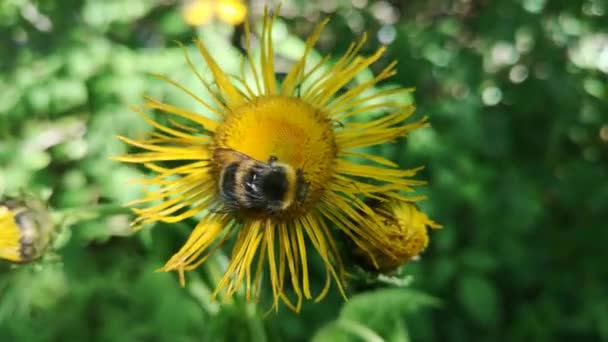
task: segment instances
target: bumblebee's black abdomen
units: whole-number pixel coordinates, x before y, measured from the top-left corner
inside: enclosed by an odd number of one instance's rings
[[[265,197],[270,201],[282,201],[284,198],[289,186],[285,170],[281,167],[277,167],[272,170],[263,180],[261,186],[261,190]]]
[[[251,159],[230,163],[221,171],[219,186],[223,202],[223,210],[227,212],[240,211],[244,213],[276,213],[289,207],[294,200],[296,189],[296,179],[295,172],[289,167],[275,161],[264,163]]]
[[[281,203],[285,195],[288,185],[283,168],[277,168],[259,167],[257,166],[250,169],[244,178],[245,191],[242,197],[240,197],[240,205],[244,208],[250,209],[271,210],[269,211],[277,210],[281,207]]]

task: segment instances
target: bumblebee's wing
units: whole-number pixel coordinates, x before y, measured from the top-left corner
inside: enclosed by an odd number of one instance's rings
[[[237,182],[237,172],[246,164],[250,163],[253,159],[246,155],[238,151],[228,148],[216,148],[214,154],[215,162],[221,166],[221,172],[219,182],[219,188],[222,200],[222,206],[216,211],[221,212],[228,212],[237,211],[241,206],[241,199],[245,191],[243,187],[244,185]]]
[[[214,157],[216,162],[223,167],[236,163],[239,163],[246,160],[252,160],[253,158],[241,152],[228,148],[216,148],[214,152]]]

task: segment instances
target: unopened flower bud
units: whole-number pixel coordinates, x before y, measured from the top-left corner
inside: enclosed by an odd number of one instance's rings
[[[369,204],[373,211],[380,217],[382,222],[381,229],[377,233],[385,236],[386,245],[381,248],[377,246],[366,252],[358,249],[354,252],[355,258],[359,261],[360,265],[366,269],[382,273],[387,273],[393,271],[420,254],[427,247],[429,240],[427,232],[427,228],[440,228],[441,226],[430,219],[413,204],[408,202],[394,201],[381,202],[377,201]]]
[[[0,259],[4,259],[16,263],[27,263],[39,258],[41,256],[48,245],[51,237],[53,224],[49,213],[45,207],[40,203],[35,201],[28,201],[10,200],[0,201]]]

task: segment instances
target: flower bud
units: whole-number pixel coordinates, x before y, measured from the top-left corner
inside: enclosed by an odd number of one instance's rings
[[[385,201],[387,202],[374,201],[373,203],[369,203],[371,208],[381,219],[382,224],[377,234],[384,235],[386,244],[383,248],[376,246],[367,252],[356,249],[354,253],[355,257],[363,268],[382,273],[388,273],[395,270],[400,266],[406,263],[421,253],[427,247],[429,240],[427,232],[427,228],[440,228],[441,226],[430,219],[413,204],[411,203],[399,201]]]
[[[12,199],[10,200],[0,201],[0,259],[4,259],[16,263],[27,263],[39,258],[43,253],[49,243],[53,226],[49,212],[44,207],[41,203],[34,201],[26,202]]]

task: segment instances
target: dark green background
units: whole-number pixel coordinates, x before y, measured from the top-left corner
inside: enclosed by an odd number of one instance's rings
[[[238,299],[221,307],[208,298],[221,256],[189,275],[189,287],[181,289],[174,274],[153,273],[181,245],[195,221],[169,226],[160,224],[131,236],[127,216],[104,214],[73,226],[61,235],[56,251],[37,264],[20,267],[0,264],[0,341],[85,341],[310,340],[408,340],[492,341],[501,340],[608,340],[608,147],[608,4],[602,0],[424,1],[354,1],[326,0],[321,2],[289,1],[283,5],[286,16],[276,25],[278,58],[287,64],[302,47],[302,39],[323,16],[332,19],[317,48],[338,57],[363,30],[371,36],[363,51],[370,52],[395,33],[387,54],[374,68],[376,72],[393,59],[398,60],[398,75],[384,85],[416,86],[414,97],[418,115],[429,115],[432,127],[412,133],[409,138],[375,151],[398,161],[402,167],[428,166],[420,176],[430,184],[420,191],[430,197],[420,206],[445,228],[431,233],[431,245],[420,260],[407,265],[396,278],[369,284],[355,283],[351,288],[352,298],[346,305],[335,290],[321,303],[307,303],[299,316],[284,308],[263,320],[268,302],[257,308]],[[96,203],[120,204],[141,196],[141,188],[125,185],[126,180],[144,175],[144,170],[107,159],[126,150],[114,137],[119,134],[135,137],[151,129],[127,108],[129,104],[139,104],[143,93],[166,98],[174,104],[195,108],[189,99],[145,73],[164,73],[194,89],[196,78],[187,70],[176,40],[187,44],[195,37],[202,37],[229,73],[238,71],[238,31],[219,22],[199,28],[188,27],[181,18],[180,3],[174,1],[86,0],[1,0],[0,5],[0,193],[26,192],[46,198],[55,209],[86,207]],[[386,284],[410,276],[414,279],[406,289]],[[311,273],[316,286],[324,280],[321,267]],[[261,1],[256,3],[251,14],[258,21]]]

